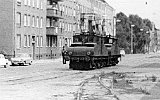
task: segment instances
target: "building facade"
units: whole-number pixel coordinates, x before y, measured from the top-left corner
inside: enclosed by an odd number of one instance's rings
[[[114,10],[108,3],[103,0],[1,0],[0,3],[0,11],[1,9],[0,21],[1,25],[0,30],[1,31],[0,36],[0,52],[6,53],[9,56],[13,56],[17,54],[18,53],[29,53],[33,58],[34,59],[43,59],[47,58],[50,59],[55,58],[61,56],[61,50],[63,46],[69,46],[73,41],[73,35],[78,34],[76,33],[81,33],[81,29],[80,24],[81,26],[80,18],[82,13],[94,13],[98,15],[100,19],[99,21],[97,22],[102,23],[101,17],[105,19],[106,28],[105,31],[108,36],[108,34],[113,35],[114,33],[114,14],[115,14]]]
[[[0,42],[0,50],[1,52],[5,52],[8,56],[13,56],[17,54],[18,53],[29,53],[34,59],[38,59],[42,58],[43,54],[44,56],[46,52],[45,42],[46,36],[46,28],[45,24],[46,20],[46,2],[43,0],[1,0],[0,3],[0,10],[4,13],[1,13],[0,21],[1,25],[0,29],[1,33]]]

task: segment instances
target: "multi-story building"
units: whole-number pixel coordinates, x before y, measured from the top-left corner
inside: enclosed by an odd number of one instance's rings
[[[6,54],[10,56],[14,56],[15,54],[25,52],[25,53],[29,53],[34,59],[53,58],[61,56],[61,50],[64,45],[68,46],[72,43],[73,39],[73,35],[77,33],[81,33],[81,25],[80,18],[83,12],[84,13],[94,13],[98,15],[99,16],[97,19],[97,23],[102,23],[102,17],[103,19],[104,17],[106,26],[107,26],[105,30],[106,34],[108,34],[113,35],[114,27],[114,13],[115,15],[114,9],[110,6],[103,0],[1,0],[0,3],[0,12],[1,10],[0,21],[1,25],[0,30],[1,31],[0,36],[0,52],[6,53]]]
[[[48,58],[53,58],[57,57],[61,55],[62,39],[62,35],[64,34],[61,34],[65,31],[60,27],[59,26],[59,22],[60,24],[59,20],[64,18],[65,16],[64,12],[61,11],[58,3],[61,0],[47,0],[46,11],[47,9],[46,20],[46,51],[47,55],[45,56]]]
[[[14,56],[15,54],[25,52],[30,54],[34,59],[38,59],[42,57],[46,52],[45,48],[46,30],[45,24],[46,18],[46,8],[45,10],[46,2],[43,0],[1,0],[0,3],[0,10],[4,13],[1,13],[0,18],[1,27],[0,28],[1,33],[0,42],[0,50],[1,52],[5,52],[7,55]]]

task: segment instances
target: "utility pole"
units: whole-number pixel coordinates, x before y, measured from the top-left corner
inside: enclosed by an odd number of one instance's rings
[[[136,25],[131,25],[131,54],[133,54],[133,27]]]

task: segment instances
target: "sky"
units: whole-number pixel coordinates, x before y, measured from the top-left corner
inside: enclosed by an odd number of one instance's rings
[[[106,0],[106,2],[116,10],[116,13],[122,12],[126,15],[128,16],[130,14],[136,14],[142,18],[145,19],[143,18],[147,18],[153,22],[154,22],[154,23],[156,27],[156,28],[160,29],[160,0]]]

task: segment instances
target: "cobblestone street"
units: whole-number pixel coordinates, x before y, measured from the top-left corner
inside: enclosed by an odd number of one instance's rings
[[[0,66],[0,100],[94,100],[95,96],[97,100],[105,100],[101,97],[107,98],[110,100],[159,100],[160,98],[159,93],[160,85],[160,64],[159,62],[160,58],[160,54],[137,54],[135,55],[127,55],[123,57],[120,63],[116,66],[107,67],[100,69],[85,71],[73,70],[69,69],[69,64],[63,65],[61,59],[47,60],[34,61],[31,66],[8,66],[6,69]],[[82,99],[77,98],[78,92],[83,82],[89,79],[98,76],[102,76],[102,82],[106,86],[115,94],[111,96],[107,94],[107,90],[102,87],[95,87],[100,86],[96,81],[92,80],[82,88],[83,94],[87,94],[89,95],[84,95]],[[113,85],[107,80],[114,79],[116,80]],[[123,78],[118,76],[125,76]],[[115,96],[117,98],[112,97]]]

